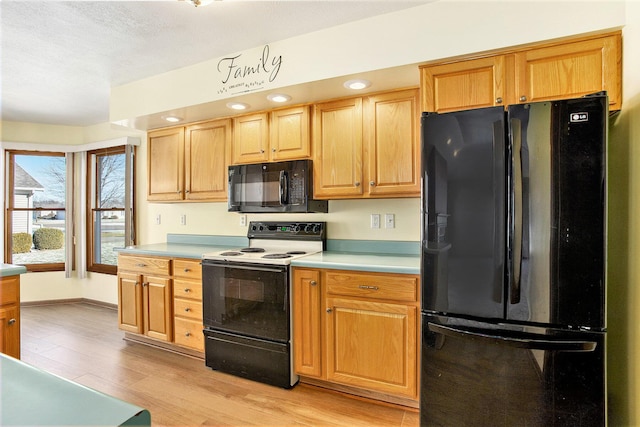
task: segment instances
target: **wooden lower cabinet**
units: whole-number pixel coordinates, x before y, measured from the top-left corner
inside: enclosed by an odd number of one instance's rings
[[[203,318],[202,299],[202,283],[201,274],[202,270],[199,261],[181,260],[174,260],[174,281],[173,285],[174,291],[173,309],[174,315],[174,344],[193,349],[200,352],[204,352]]]
[[[118,306],[119,328],[129,333],[128,338],[142,342],[155,344],[165,348],[198,357],[203,357],[204,349],[201,266],[199,260],[189,259],[177,259],[166,257],[150,257],[127,254],[121,254],[118,259]]]
[[[349,387],[349,391],[360,390],[364,396],[403,403],[417,403],[418,396],[419,352],[419,313],[418,276],[317,269],[295,268],[293,275],[294,285],[293,294],[294,366],[296,373],[304,377],[325,382],[328,386]]]
[[[8,276],[0,278],[0,352],[16,358],[20,358],[20,315],[19,311],[20,297],[20,282],[19,275],[14,276]]]

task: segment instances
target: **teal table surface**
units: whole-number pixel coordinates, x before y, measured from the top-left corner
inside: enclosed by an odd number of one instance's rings
[[[149,411],[31,366],[19,360],[0,354],[0,426],[151,426],[151,421]]]
[[[0,277],[3,277],[23,274],[27,272],[27,271],[26,267],[20,265],[6,264],[2,263],[1,265],[0,263]]]

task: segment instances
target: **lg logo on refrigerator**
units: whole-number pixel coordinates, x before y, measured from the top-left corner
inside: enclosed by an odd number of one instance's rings
[[[570,116],[570,122],[574,123],[577,122],[584,122],[588,121],[588,113],[584,112],[581,112],[577,113],[571,113]]]

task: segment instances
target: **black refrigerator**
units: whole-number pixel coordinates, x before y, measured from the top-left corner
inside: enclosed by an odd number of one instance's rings
[[[440,114],[422,113],[422,231],[421,244],[422,326],[420,420],[422,426],[606,426],[605,323],[605,251],[606,151],[608,107],[606,92],[582,98],[514,105],[506,110],[496,107]]]

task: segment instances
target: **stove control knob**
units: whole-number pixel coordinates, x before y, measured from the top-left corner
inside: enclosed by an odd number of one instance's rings
[[[313,228],[313,232],[317,234],[321,232],[321,228],[320,224],[315,224]]]
[[[306,233],[311,233],[313,230],[313,226],[309,224],[310,225],[306,225],[305,230]]]
[[[294,232],[299,232],[301,229],[299,225],[294,225],[293,224],[292,229]]]

